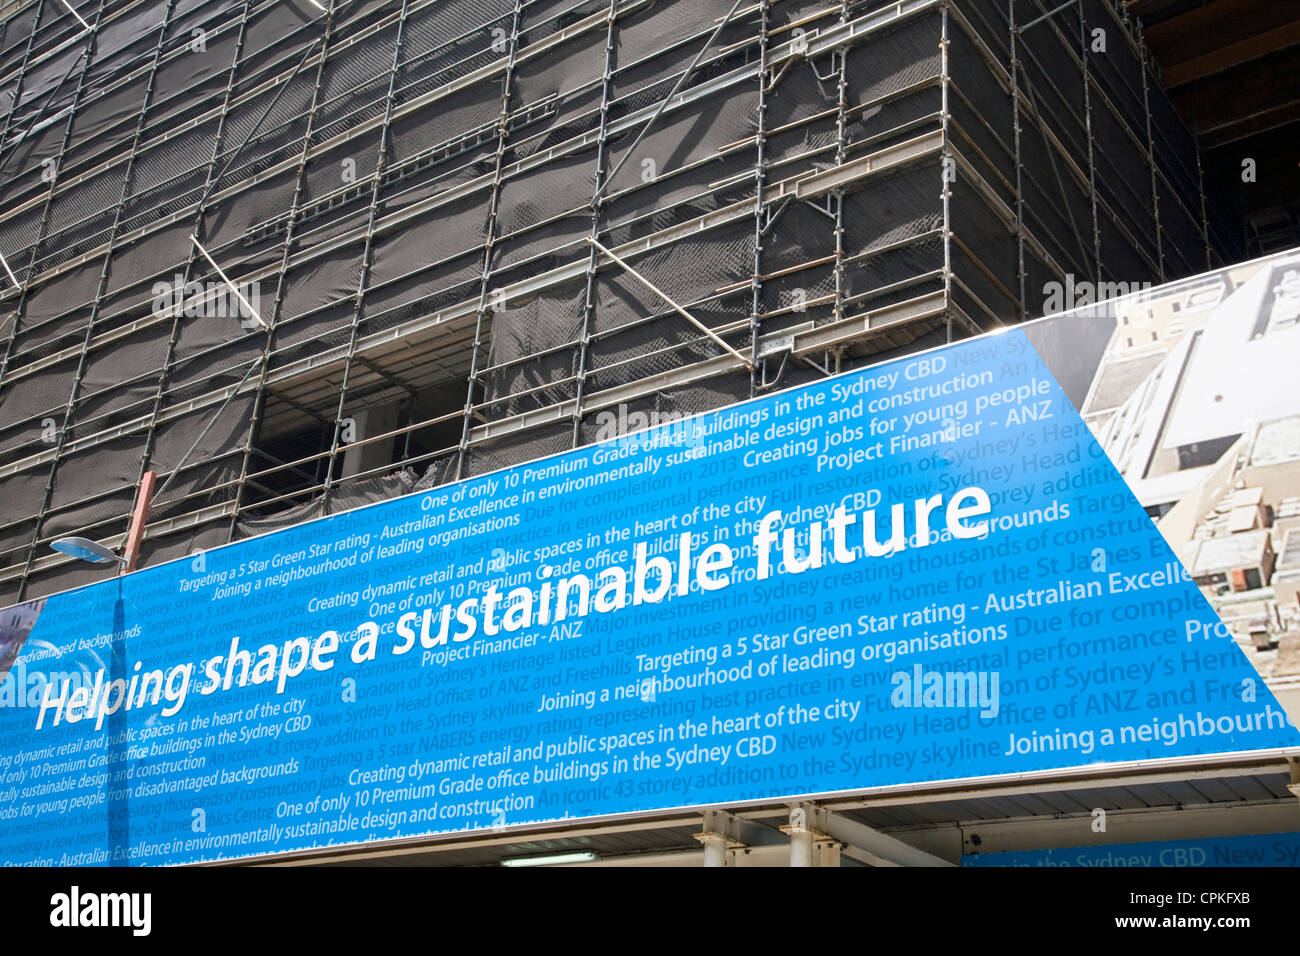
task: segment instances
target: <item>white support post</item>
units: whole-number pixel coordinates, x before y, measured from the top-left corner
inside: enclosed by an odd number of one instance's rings
[[[781,828],[788,834],[790,842],[790,854],[789,863],[790,867],[812,867],[814,862],[813,857],[813,832],[808,826],[808,814],[803,806],[791,808],[788,825]]]
[[[728,841],[722,835],[715,833],[704,833],[697,836],[704,847],[703,867],[724,867],[726,863],[726,855],[728,848]]]
[[[694,835],[704,846],[704,867],[723,867],[728,865],[728,851],[753,846],[777,845],[785,841],[776,829],[763,824],[741,818],[723,810],[709,810],[704,813],[701,832]]]

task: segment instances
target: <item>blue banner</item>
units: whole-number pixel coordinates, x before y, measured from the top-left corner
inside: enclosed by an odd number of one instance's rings
[[[11,863],[184,863],[594,817],[1191,755],[1297,747],[1296,731],[1107,457],[1024,331],[1017,330],[878,366],[484,476],[298,526],[27,605],[6,630],[12,663],[0,689],[0,858]]]

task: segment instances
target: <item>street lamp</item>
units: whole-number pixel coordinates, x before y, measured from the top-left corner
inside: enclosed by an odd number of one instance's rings
[[[74,536],[56,540],[51,545],[51,549],[94,564],[114,563],[126,565],[127,559],[118,555],[113,551],[85,537]]]
[[[156,473],[150,470],[144,473],[137,494],[131,522],[124,544],[125,556],[120,556],[112,550],[85,537],[75,536],[58,539],[51,543],[51,549],[74,558],[97,564],[116,563],[120,574],[127,574],[134,570],[144,535],[145,525],[153,495]]]

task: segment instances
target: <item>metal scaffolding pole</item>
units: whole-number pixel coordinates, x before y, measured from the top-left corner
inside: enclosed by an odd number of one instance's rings
[[[1020,304],[1019,319],[1023,322],[1028,316],[1028,303],[1025,219],[1025,207],[1022,148],[1022,113],[1020,101],[1020,79],[1022,68],[1019,58],[1019,34],[1016,17],[1016,0],[1008,0],[1009,40],[1009,64],[1012,110],[1012,132],[1013,138],[1015,206],[1019,293]]]
[[[1083,5],[1083,0],[1077,0],[1078,14],[1080,21],[1080,55],[1083,62],[1083,82],[1085,125],[1087,139],[1089,195],[1091,206],[1094,269],[1092,278],[1097,282],[1106,276],[1102,264],[1102,250],[1098,204],[1097,181],[1096,141],[1093,128],[1088,25]]]
[[[940,40],[941,60],[941,119],[944,150],[941,166],[941,191],[944,264],[943,268],[944,296],[946,307],[944,319],[945,327],[945,340],[948,344],[953,341],[952,315],[953,311],[953,271],[952,246],[954,237],[951,212],[952,182],[955,178],[955,162],[952,152],[951,114],[949,97],[951,82],[949,67],[949,24],[948,7],[944,4],[941,14],[941,36]]]
[[[755,195],[754,240],[749,324],[750,340],[749,358],[750,374],[750,398],[757,396],[765,382],[759,356],[761,319],[763,310],[763,239],[772,211],[765,208],[767,113],[770,0],[760,0],[759,69],[757,86],[758,90],[755,169]]]
[[[594,188],[589,236],[588,264],[584,289],[583,323],[577,350],[576,381],[572,444],[576,449],[582,442],[583,401],[586,395],[589,350],[596,309],[598,252],[594,243],[599,237],[604,203],[600,197],[607,180],[608,144],[608,125],[613,75],[616,68],[616,27],[618,0],[610,0],[605,49],[605,58],[601,89],[601,99]]]
[[[210,157],[206,168],[204,190],[198,203],[190,234],[192,243],[188,250],[184,268],[181,274],[181,296],[192,277],[201,245],[197,237],[204,234],[203,230],[206,210],[206,199],[215,187],[220,174],[214,174],[216,161],[220,153],[228,128],[229,108],[235,86],[238,67],[246,41],[250,14],[254,0],[244,0],[241,17],[222,102],[222,107],[214,134]],[[178,307],[171,319],[166,350],[158,376],[144,438],[144,447],[141,463],[141,474],[154,469],[153,455],[162,411],[176,356],[185,310]],[[169,484],[177,469],[173,468],[163,485],[163,490]],[[161,489],[155,497],[159,507],[164,506]]]
[[[334,473],[342,436],[359,329],[362,321],[367,287],[371,269],[374,244],[374,232],[378,211],[382,179],[387,163],[390,148],[389,137],[396,84],[403,47],[410,0],[402,0],[402,8],[397,25],[383,121],[379,133],[379,144],[375,170],[373,174],[365,243],[361,254],[361,265],[349,338],[349,345],[340,388],[332,438],[321,497],[322,514],[328,514],[330,498],[335,482]]]
[[[832,323],[844,320],[845,280],[846,257],[844,245],[844,192],[837,190],[834,194],[834,263],[833,267],[834,299],[832,310]],[[851,47],[845,46],[841,57],[837,80],[835,146],[835,165],[840,168],[847,161],[848,83],[848,63]],[[841,25],[849,21],[849,0],[841,0],[839,18]]]
[[[37,0],[37,9],[22,60],[20,65],[3,126],[0,130],[0,156],[4,156],[4,151],[8,143],[8,136],[22,99],[23,86],[35,41],[42,25],[42,20],[47,0]]]
[[[731,9],[717,25],[713,32],[683,73],[679,77],[671,91],[661,101],[655,111],[643,125],[627,150],[611,172],[605,184],[597,189],[593,203],[600,198],[609,182],[613,181],[622,167],[634,154],[638,145],[646,134],[655,124],[668,105],[679,92],[694,72],[705,54],[713,45],[739,8],[743,0],[735,0]]]
[[[76,103],[83,87],[80,82],[68,116],[63,138],[52,168],[53,174],[43,200],[40,219],[32,244],[31,251],[21,284],[19,297],[14,309],[13,323],[0,364],[0,384],[5,384],[15,343],[22,328],[22,322],[35,267],[45,236],[63,157],[70,140]],[[93,45],[94,39],[92,34],[87,43]],[[37,28],[33,28],[33,39]]]
[[[483,344],[484,327],[488,311],[493,257],[497,236],[497,222],[505,152],[509,131],[509,107],[518,51],[523,0],[516,0],[512,17],[509,46],[502,90],[502,103],[498,123],[495,161],[488,208],[484,249],[465,406],[463,410],[462,436],[457,455],[455,474],[456,480],[464,477],[475,402],[475,393]]]
[[[1140,67],[1142,74],[1142,93],[1145,118],[1145,131],[1148,163],[1150,168],[1150,187],[1159,277],[1161,284],[1167,280],[1167,273],[1163,239],[1163,231],[1160,216],[1160,204],[1154,138],[1149,69],[1149,52],[1144,41],[1140,46]]]
[[[320,100],[324,68],[327,61],[334,29],[334,14],[332,8],[327,17],[320,42],[321,54],[317,63],[294,183],[294,192],[290,202],[276,279],[276,285],[258,373],[258,386],[254,399],[251,425],[244,444],[239,477],[234,490],[234,505],[227,534],[227,541],[236,540],[241,510],[244,506],[244,493],[248,484],[251,462],[263,423],[268,392],[266,379],[286,296],[288,275],[294,241],[297,237],[298,215],[306,185],[306,173]]]
[[[1196,154],[1197,166],[1197,178],[1200,202],[1200,219],[1205,255],[1205,268],[1211,271],[1214,267],[1213,247],[1210,240],[1208,210],[1205,182],[1205,173],[1201,155],[1198,149]]]
[[[86,370],[88,348],[94,325],[94,311],[88,319],[77,369],[63,414],[63,419],[57,431],[55,447],[48,472],[41,505],[33,528],[30,547],[18,588],[18,599],[22,600],[25,595],[36,554],[36,549],[52,501],[59,458],[66,443],[81,382]],[[32,250],[28,271],[29,277],[40,254],[42,242],[48,223],[57,181],[57,174],[69,145],[76,111],[76,105],[85,86],[86,72],[82,70],[62,138],[58,157],[53,167],[55,172],[43,207],[41,221]],[[99,281],[99,293],[96,297],[96,308],[106,282],[110,256],[106,253]],[[85,56],[88,61],[96,41],[96,31],[89,32]],[[5,358],[6,367],[12,351],[12,344],[17,336],[17,320]],[[95,18],[97,25],[103,14],[106,0],[99,0]],[[3,381],[5,368],[0,367],[0,381]],[[27,294],[27,286],[23,285],[23,301]],[[123,195],[126,191],[128,179],[123,185]],[[142,123],[143,111],[136,132]]]

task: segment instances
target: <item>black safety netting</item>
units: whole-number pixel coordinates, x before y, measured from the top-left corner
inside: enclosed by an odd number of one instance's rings
[[[16,461],[49,449],[62,417],[62,409],[57,416],[49,416],[45,419],[31,419],[17,424],[9,425],[0,430],[0,453],[6,461]],[[4,408],[0,406],[0,414]]]
[[[759,34],[754,10],[746,16],[738,16],[724,28],[710,47],[705,50],[705,43],[711,36],[717,23],[709,21],[696,23],[694,36],[673,46],[662,48],[656,55],[633,58],[620,51],[617,55],[617,70],[611,78],[611,95],[621,111],[653,109],[678,85],[684,91],[707,84],[721,76],[757,59]],[[699,66],[682,82],[682,75],[698,57]]]
[[[526,44],[536,44],[588,17],[608,9],[608,0],[536,0],[523,8],[520,24],[520,32]]]
[[[150,136],[162,134],[167,126],[192,108],[202,92],[216,92],[224,89],[232,65],[238,32],[234,29],[207,32],[203,40],[203,49],[186,47],[160,63],[154,79],[155,91],[146,116],[146,131]]]
[[[582,212],[575,213],[555,218],[498,240],[494,243],[492,260],[495,270],[494,275],[512,280],[536,273],[552,266],[585,258],[590,250],[587,241],[591,228],[591,216]]]
[[[942,284],[942,270],[944,266],[944,242],[939,235],[924,235],[912,240],[867,250],[846,261],[844,272],[846,291],[846,310],[855,313],[917,296],[922,290],[916,281],[921,277],[930,276],[930,282]]]
[[[619,21],[616,37],[617,53],[620,65],[629,66],[647,59],[661,59],[663,52],[680,44],[686,45],[693,53],[698,51],[718,20],[727,14],[734,4],[732,0],[699,0],[690,4],[653,4]],[[758,32],[751,26],[747,31],[752,35]],[[696,39],[699,43],[687,43]]]
[[[69,533],[75,529],[127,515],[134,500],[134,491],[141,474],[140,448],[137,440],[131,435],[111,439],[94,447],[68,453],[61,457],[56,468],[54,484],[42,526],[42,535]]]
[[[864,48],[851,52],[848,58],[846,77],[849,96],[859,103],[872,101],[910,87],[940,74],[942,66],[941,45],[941,19],[936,10],[912,19],[873,37]]]
[[[100,414],[121,406],[133,404],[156,393],[158,377],[164,365],[168,343],[151,328],[146,328],[102,344],[88,352],[78,398],[79,405],[101,394],[105,400],[97,407]],[[77,419],[84,421],[86,417],[80,412]]]
[[[638,398],[597,408],[585,414],[582,421],[579,444],[588,444],[611,439],[656,426],[671,425],[687,417],[730,405],[751,397],[751,382],[747,373],[729,373],[713,376],[690,385],[666,388]]]
[[[489,368],[484,375],[484,404],[489,418],[501,418],[527,409],[555,404],[573,396],[577,386],[573,377],[576,371],[585,310],[585,285],[583,281],[566,290],[558,289],[525,303],[497,310],[491,314],[490,347],[488,351]]]
[[[42,508],[50,469],[50,463],[45,461],[42,466],[0,477],[0,494],[5,502],[5,508],[0,523],[0,546],[5,548],[16,547],[30,539],[31,531]],[[11,564],[12,560],[6,560],[4,566]]]
[[[365,233],[370,221],[369,193],[364,197],[359,197],[340,208],[329,210],[325,214],[304,222],[295,233],[295,249],[300,252],[319,249],[322,254],[332,255],[351,246],[355,251],[348,254],[360,257],[365,241]]]
[[[25,59],[40,6],[39,4],[17,4],[15,8],[6,11],[6,19],[0,22],[0,73],[7,74],[20,68]]]
[[[979,315],[971,315],[983,324],[993,319],[1009,322],[1016,321],[1020,312],[1018,281],[1018,251],[1014,232],[990,210],[983,196],[959,179],[952,187],[953,226],[956,238],[951,247],[951,266],[953,273],[963,284],[967,293],[976,297],[980,304]]]
[[[1087,51],[1088,68],[1098,81],[1099,91],[1114,105],[1121,116],[1137,130],[1143,129],[1146,121],[1146,110],[1143,98],[1143,70],[1139,54],[1134,44],[1130,43],[1104,0],[1080,0],[1080,4],[1089,32]],[[1099,37],[1093,33],[1098,30],[1103,31]],[[1105,47],[1097,47],[1099,41]]]
[[[329,513],[335,514],[368,504],[407,494],[413,490],[419,475],[414,469],[404,467],[391,473],[364,478],[351,479],[345,478],[339,479],[332,490],[329,503]]]
[[[661,413],[665,412],[684,417],[714,410],[751,398],[751,383],[748,373],[737,372],[717,376],[698,382],[665,390],[658,397]]]
[[[193,231],[193,222],[179,222],[154,232],[148,238],[119,244],[113,251],[106,290],[110,295],[128,289],[127,300],[139,302],[152,297],[153,280],[172,282],[177,273],[183,273],[185,265],[194,249],[189,238]]]
[[[439,3],[411,11],[406,27],[402,53],[403,68],[410,68],[416,64],[433,60],[438,56],[445,54],[453,43],[464,38],[470,39],[476,48],[488,47],[496,39],[498,54],[504,53],[502,39],[509,40],[510,19],[514,6],[513,0],[445,0]]]
[[[1098,219],[1098,228],[1102,253],[1102,277],[1136,284],[1151,280],[1158,270],[1154,240],[1143,241],[1126,228],[1124,223],[1117,223],[1108,215],[1103,213]]]
[[[101,261],[59,276],[47,283],[31,288],[25,300],[21,322],[14,338],[13,354],[25,357],[25,361],[43,357],[71,344],[66,337],[84,330],[99,283]],[[52,347],[40,349],[48,343]]]
[[[571,423],[545,425],[511,436],[508,440],[472,445],[465,456],[464,478],[483,474],[568,450],[573,446],[573,427]]]
[[[23,250],[18,257],[6,253],[6,258],[17,279],[21,282],[28,277],[31,245],[38,235],[39,225],[37,220],[30,218],[22,218],[0,223],[0,248],[7,250]],[[6,275],[5,282],[9,281]]]
[[[941,165],[935,159],[922,164],[892,172],[873,179],[868,187],[846,194],[843,201],[844,239],[844,252],[851,256],[914,238],[940,228],[943,223],[943,210],[940,197],[943,181]]]
[[[527,257],[528,252],[565,244],[589,231],[591,220],[590,204],[595,191],[595,149],[588,149],[527,170],[502,181],[497,210],[497,235],[502,241],[517,236],[510,244],[508,256],[497,253],[493,268],[502,268]],[[541,225],[552,226],[543,240],[518,235]]]
[[[80,397],[73,408],[73,418],[81,432],[91,434],[121,427],[133,430],[152,415],[158,399],[158,372],[140,374],[134,381],[121,383],[116,388],[105,388],[93,394]]]
[[[147,537],[141,542],[137,563],[140,567],[151,567],[170,561],[196,555],[201,552],[224,545],[229,541],[229,519],[196,527],[187,528],[159,537]]]
[[[363,303],[364,331],[368,333],[381,331],[437,313],[442,309],[477,298],[481,287],[481,260],[476,252],[439,266],[417,270],[391,279],[378,277],[373,273]]]
[[[1040,50],[1036,56],[1031,48],[1022,59],[1019,87],[1025,110],[1032,110],[1039,114],[1070,155],[1087,157],[1087,132],[1083,78],[1070,63],[1070,58],[1063,48]],[[1040,135],[1026,127],[1022,135]]]
[[[362,478],[340,478],[331,488],[327,501],[323,492],[304,502],[286,507],[281,503],[270,514],[261,514],[259,508],[253,515],[240,518],[237,527],[237,537],[242,539],[292,526],[325,514],[335,514],[373,503],[404,495],[416,489],[419,473],[411,468],[401,467],[390,473]]]
[[[171,481],[163,496],[155,498],[150,510],[151,520],[182,516],[209,508],[222,514],[235,499],[236,491],[234,484],[240,473],[241,456],[240,452],[232,452],[220,458],[188,464],[174,477],[164,472],[159,475],[160,489],[163,482]]]
[[[79,73],[88,45],[85,41],[74,41],[46,58],[36,58],[29,65],[23,79],[22,94],[19,104],[19,116],[22,120],[35,121],[45,112],[55,112],[71,103],[78,85]]]
[[[408,273],[420,267],[443,262],[465,253],[481,249],[486,238],[487,215],[490,196],[486,190],[476,190],[467,195],[450,197],[437,205],[435,215],[428,217],[415,217],[399,230],[395,228],[377,239],[373,248],[373,267],[376,277],[383,279]]]
[[[222,204],[206,214],[204,218],[203,245],[211,252],[226,244],[240,240],[253,228],[282,215],[290,205],[294,195],[297,180],[296,171],[282,173],[264,180],[242,196],[240,202]]]
[[[1135,138],[1144,135],[1128,127],[1109,110],[1100,108],[1093,111],[1092,126],[1096,146],[1094,153],[1098,194],[1106,203],[1111,214],[1121,220],[1124,226],[1153,245],[1156,226],[1154,205],[1152,200],[1150,166],[1146,159],[1145,142]]]
[[[25,563],[36,529],[36,520],[33,516],[23,517],[17,514],[5,514],[0,520],[0,567],[8,568]],[[0,490],[6,493],[10,491],[10,484],[0,479]],[[7,582],[0,581],[0,587],[7,586]]]
[[[316,20],[321,11],[311,4],[280,4],[263,4],[248,21],[242,56],[243,61],[256,62],[271,54],[272,50],[280,52],[286,49],[300,49],[304,44],[316,39],[323,31],[322,24],[312,25],[311,21]]]
[[[54,418],[61,426],[64,409],[71,396],[81,358],[76,356],[58,362],[35,373],[9,377],[0,387],[0,440],[7,440],[12,427],[21,423],[46,418]]]
[[[688,364],[727,353],[722,346],[677,311],[659,294],[651,291],[631,275],[613,273],[600,284],[593,324],[595,333],[588,349],[588,385],[594,391],[668,372]],[[708,255],[701,255],[701,247],[671,246],[638,258],[632,265],[674,303],[686,309],[695,321],[710,329],[732,324],[736,328],[718,333],[733,349],[749,348],[750,338],[748,289],[744,287],[726,296],[719,287],[748,279],[752,269],[752,232],[745,224],[716,231],[707,242]]]
[[[299,504],[285,507],[283,502],[278,503],[278,509],[263,516],[258,508],[240,518],[237,524],[235,537],[241,539],[258,536],[320,517],[324,514],[322,502],[317,499],[312,499]]]
[[[175,344],[171,356],[172,371],[168,381],[178,384],[208,375],[224,361],[227,366],[261,353],[264,340],[264,329],[256,316],[269,317],[271,310],[273,289],[263,291],[261,283],[238,282],[238,297],[224,283],[206,280],[197,286],[198,294],[185,298],[184,313],[176,318]],[[216,365],[201,360],[215,352],[223,354]]]
[[[351,337],[351,331],[355,314],[355,304],[351,300],[323,307],[295,319],[282,319],[276,326],[273,339],[273,350],[270,363],[272,369],[278,369],[300,360],[308,359],[328,349],[346,347]]]
[[[719,95],[664,114],[630,153],[637,133],[631,131],[610,143],[610,168],[623,164],[608,188],[614,193],[651,184],[681,168],[714,157],[726,147],[734,147],[741,141],[753,136],[756,130],[758,92],[753,86],[732,88]],[[664,198],[664,205],[671,205],[671,198]]]
[[[253,397],[241,394],[230,401],[201,408],[183,415],[169,416],[156,426],[150,464],[150,469],[165,475],[180,466],[182,471],[174,484],[179,484],[186,469],[203,462],[221,460],[223,470],[233,467],[238,471],[239,463],[232,464],[221,457],[231,450],[242,450],[247,442],[252,422]]]
[[[511,101],[514,106],[529,105],[588,86],[603,77],[605,66],[605,35],[603,30],[593,30],[564,41],[547,54],[520,62],[514,71]]]
[[[120,150],[125,145],[128,150],[138,124],[141,107],[149,82],[147,74],[117,86],[95,100],[93,109],[78,110],[74,115],[69,149],[62,162],[65,169],[75,168],[79,162],[101,157],[113,150]]]
[[[413,486],[410,491],[425,491],[456,480],[456,466],[459,455],[455,452],[432,458],[425,464],[423,474]]]
[[[109,79],[126,62],[152,54],[166,25],[164,19],[172,13],[171,9],[161,11],[148,5],[142,9],[127,4],[115,12],[107,7],[96,31],[93,58],[85,73],[89,81],[98,83]]]

